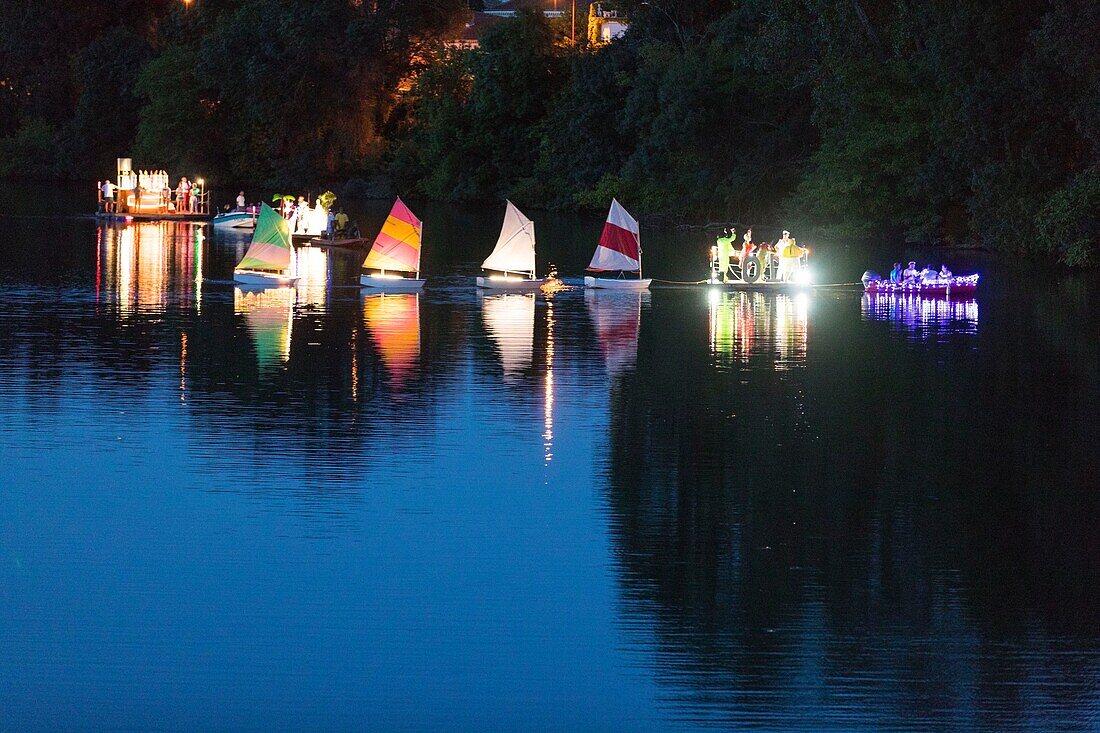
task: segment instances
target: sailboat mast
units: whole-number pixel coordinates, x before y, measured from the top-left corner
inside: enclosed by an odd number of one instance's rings
[[[420,269],[424,236],[423,238],[424,225],[422,220],[419,235],[420,241],[417,250],[417,259],[415,279],[420,279]]]

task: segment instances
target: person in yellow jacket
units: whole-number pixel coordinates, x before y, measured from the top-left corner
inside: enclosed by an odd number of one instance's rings
[[[717,269],[721,273],[723,282],[727,281],[730,270],[731,259],[733,252],[733,244],[735,237],[735,231],[726,228],[716,240],[717,264]]]
[[[775,247],[778,263],[777,280],[786,281],[801,268],[800,260],[803,255],[807,254],[808,250],[797,245],[795,239],[790,237],[789,231],[784,230],[781,239],[777,242]]]

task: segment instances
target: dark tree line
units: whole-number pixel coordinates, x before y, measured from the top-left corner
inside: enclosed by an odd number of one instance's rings
[[[566,208],[603,206],[615,194],[639,212],[700,220],[784,221],[849,233],[1037,252],[1071,264],[1096,264],[1100,196],[1100,5],[1084,0],[1026,2],[814,0],[620,0],[616,5],[632,21],[628,35],[607,46],[570,45],[565,27],[531,13],[490,27],[477,51],[447,51],[440,42],[462,25],[468,4],[460,0],[320,0],[303,4],[266,0],[209,0],[100,3],[14,0],[0,18],[0,175],[89,177],[89,168],[106,169],[123,149],[163,167],[279,186],[387,172],[407,191],[452,202],[512,198],[523,204]]]

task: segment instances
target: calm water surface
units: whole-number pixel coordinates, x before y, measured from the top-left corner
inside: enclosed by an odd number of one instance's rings
[[[109,225],[29,214],[0,218],[0,729],[357,729],[1090,731],[1100,729],[1099,529],[1100,291],[1094,277],[1045,274],[1033,281],[992,261],[977,301],[867,300],[858,292],[827,290],[793,296],[664,289],[643,295],[478,296],[469,281],[499,227],[499,213],[428,209],[427,273],[447,272],[420,296],[363,296],[353,287],[357,258],[301,249],[302,287],[249,294],[224,284],[246,241],[187,224]],[[600,222],[547,217],[545,255],[566,274],[580,274]],[[679,254],[707,248],[700,234],[656,232],[646,250],[655,277],[695,279],[701,266]],[[865,265],[853,252],[816,243],[826,279],[855,280]],[[379,225],[385,206],[359,213],[365,229]]]

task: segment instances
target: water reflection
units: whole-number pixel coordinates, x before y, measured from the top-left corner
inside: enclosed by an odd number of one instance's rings
[[[397,386],[401,385],[414,374],[420,355],[420,294],[396,294],[378,293],[363,295],[363,319],[372,341],[385,366],[391,380]]]
[[[234,288],[234,312],[244,317],[255,350],[259,371],[261,375],[284,365],[290,360],[296,293],[294,288],[271,288],[259,290],[245,290]]]
[[[962,299],[942,297],[923,297],[913,294],[864,294],[861,301],[861,312],[864,320],[886,321],[917,336],[958,333],[963,334],[976,334],[978,329],[979,309],[977,300],[972,298]]]
[[[587,289],[585,293],[585,301],[609,375],[615,377],[636,365],[643,304],[649,304],[650,293],[602,291]]]
[[[102,225],[97,228],[97,242],[95,288],[97,300],[115,303],[123,316],[139,313],[163,311],[168,304],[171,290],[173,306],[187,308],[198,299],[198,285],[201,281],[204,238],[202,225],[184,222],[142,222],[125,225]]]
[[[529,372],[533,361],[535,326],[536,294],[532,293],[508,293],[487,295],[479,293],[478,297],[484,326],[502,366],[505,382],[517,382]]]
[[[0,525],[0,679],[0,705],[14,728],[150,727],[133,709],[159,705],[164,727],[256,727],[255,700],[297,729],[353,728],[369,716],[383,728],[459,728],[472,719],[500,728],[634,729],[745,728],[776,730],[1088,730],[1098,718],[1097,538],[1100,383],[1095,282],[1036,283],[983,303],[981,333],[916,349],[878,325],[875,308],[854,298],[660,290],[647,294],[477,295],[464,288],[367,297],[339,287],[340,256],[303,254],[303,288],[248,292],[215,283],[196,293],[196,280],[228,274],[244,244],[188,225],[103,228],[81,221],[62,268],[23,239],[0,262],[0,457],[5,519]],[[976,304],[948,314],[948,329],[977,326]],[[500,715],[499,698],[524,701]],[[557,698],[582,701],[575,707],[544,705]]]
[[[747,365],[753,357],[758,357],[780,371],[805,362],[808,340],[809,308],[810,296],[805,293],[793,295],[752,292],[735,292],[713,289],[708,292],[710,308],[710,342],[712,354],[716,356],[720,365],[727,366],[736,363]]]

